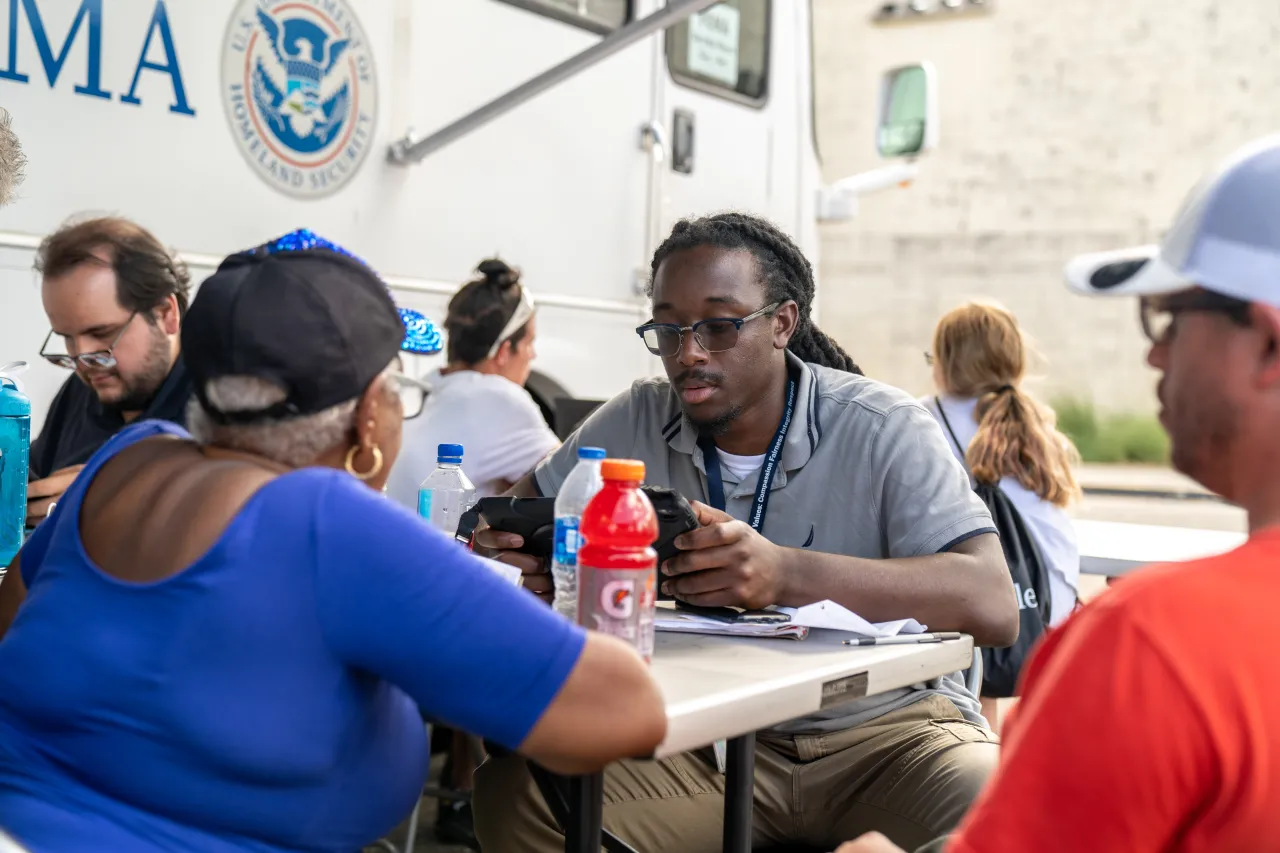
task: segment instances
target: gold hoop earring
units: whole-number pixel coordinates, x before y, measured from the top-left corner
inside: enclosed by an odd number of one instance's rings
[[[382,469],[384,462],[383,453],[377,445],[369,449],[373,457],[373,466],[366,472],[360,472],[356,470],[354,465],[356,456],[362,449],[357,445],[353,445],[346,454],[344,466],[347,472],[361,481],[367,481],[378,475]]]

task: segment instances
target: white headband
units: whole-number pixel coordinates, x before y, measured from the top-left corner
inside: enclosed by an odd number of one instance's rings
[[[533,299],[528,289],[521,286],[521,296],[514,312],[491,347],[486,358],[491,358],[496,355],[502,344],[506,341],[528,322],[534,313],[535,307]]]

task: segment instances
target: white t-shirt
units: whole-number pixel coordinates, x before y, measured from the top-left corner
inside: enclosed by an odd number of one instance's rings
[[[1077,538],[1070,516],[1064,509],[1044,500],[1012,478],[1004,477],[998,486],[1015,506],[1048,565],[1051,600],[1051,624],[1057,625],[1068,616],[1074,607],[1077,595],[1080,563]],[[943,396],[941,400],[948,421],[965,450],[976,435],[978,426],[974,416],[977,400]],[[921,400],[938,422],[954,454],[964,463],[963,454],[952,443],[938,415],[936,397],[928,397]]]
[[[392,499],[416,511],[418,486],[436,468],[438,444],[454,443],[464,445],[462,470],[476,487],[478,498],[500,493],[500,481],[515,482],[531,472],[539,461],[561,444],[553,431],[548,427],[537,404],[523,388],[504,377],[467,370],[444,374],[436,372],[425,378],[431,389],[421,415],[404,423],[402,448],[388,480],[387,493]]]
[[[743,456],[732,454],[717,448],[717,454],[723,469],[729,474],[731,479],[741,483],[750,475],[758,471],[762,467],[767,454],[762,454],[750,456]]]

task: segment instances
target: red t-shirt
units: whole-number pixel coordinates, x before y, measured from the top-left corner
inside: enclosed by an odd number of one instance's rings
[[[1228,555],[1147,570],[1124,581],[1048,635],[1025,669],[1022,700],[1005,728],[1000,767],[947,848],[948,853],[1044,852],[1087,853],[1166,851],[1216,853],[1280,851],[1280,569],[1280,530],[1271,528]]]

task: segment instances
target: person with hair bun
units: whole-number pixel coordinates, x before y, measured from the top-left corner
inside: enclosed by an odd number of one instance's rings
[[[561,442],[543,419],[542,412],[524,388],[535,356],[536,320],[533,298],[521,282],[521,272],[497,258],[482,261],[475,271],[480,275],[462,286],[450,301],[444,325],[447,335],[447,365],[426,378],[431,390],[421,417],[405,423],[403,449],[387,483],[387,495],[404,507],[417,511],[419,485],[436,466],[438,444],[455,443],[464,445],[463,470],[477,489],[477,498],[500,494],[526,475]],[[438,812],[435,833],[440,841],[476,848],[469,803],[463,800],[443,804]],[[445,775],[457,790],[470,791],[474,762],[469,744],[443,727],[436,728],[444,743],[452,739]]]
[[[416,509],[419,483],[435,468],[438,443],[464,444],[463,470],[475,485],[479,497],[500,494],[529,473],[560,442],[543,417],[540,409],[524,388],[535,356],[536,320],[533,298],[521,281],[520,272],[499,259],[487,259],[476,268],[480,276],[463,285],[451,299],[444,324],[447,334],[447,365],[426,379],[432,390],[422,416],[406,428],[404,450],[388,481],[388,495],[404,506]]]
[[[1048,568],[1051,597],[1050,625],[1060,624],[1076,607],[1080,561],[1075,530],[1066,509],[1081,493],[1072,468],[1079,463],[1079,454],[1069,438],[1056,429],[1054,412],[1021,388],[1027,367],[1029,347],[1012,312],[991,303],[969,302],[943,315],[935,328],[932,353],[925,353],[939,394],[922,401],[942,425],[944,415],[964,447],[952,448],[980,482],[999,486],[1020,513]]]

